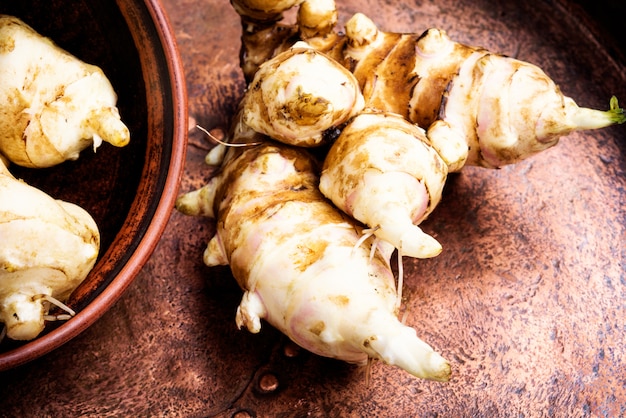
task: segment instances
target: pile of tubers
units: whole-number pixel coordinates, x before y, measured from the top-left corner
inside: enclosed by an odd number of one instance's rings
[[[116,104],[117,97],[109,81],[100,68],[86,63],[66,52],[16,17],[0,14],[0,309],[1,335],[16,340],[33,340],[44,330],[46,321],[68,319],[76,313],[64,303],[75,288],[85,279],[97,260],[100,246],[99,229],[89,213],[75,204],[55,199],[42,191],[13,176],[8,169],[10,163],[34,169],[55,166],[65,161],[77,159],[81,151],[90,146],[95,150],[104,141],[118,147],[126,146],[130,139],[129,130],[121,120]],[[52,307],[59,307],[63,314],[50,314]]]
[[[207,162],[219,164],[216,175],[202,188],[180,195],[176,208],[184,214],[205,216],[216,221],[216,230],[204,254],[205,265],[228,265],[244,293],[236,314],[236,325],[258,333],[263,319],[301,346],[317,354],[359,364],[377,359],[422,378],[447,382],[451,372],[449,363],[398,319],[402,288],[401,257],[437,257],[443,246],[417,226],[437,207],[448,175],[468,165],[495,168],[520,161],[557,144],[560,137],[576,130],[595,129],[626,121],[626,116],[613,97],[608,111],[582,108],[561,93],[558,87],[540,68],[522,61],[452,41],[442,29],[430,29],[421,34],[383,32],[365,15],[358,13],[348,20],[342,33],[335,30],[337,11],[333,0],[231,0],[242,20],[241,68],[248,86],[228,133],[227,143],[216,146],[207,156]],[[296,24],[281,24],[283,11],[298,6]],[[395,250],[400,262],[397,284],[389,263]]]

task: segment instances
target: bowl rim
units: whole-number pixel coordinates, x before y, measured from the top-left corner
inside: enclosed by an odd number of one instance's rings
[[[144,0],[143,4],[151,17],[153,28],[158,35],[167,65],[173,113],[172,138],[171,150],[168,169],[163,187],[160,191],[160,196],[151,219],[144,233],[133,252],[111,282],[87,305],[82,309],[69,321],[41,336],[18,347],[0,354],[0,372],[22,365],[51,352],[77,336],[102,317],[107,310],[118,300],[137,275],[156,247],[172,213],[183,173],[186,151],[186,137],[188,128],[187,92],[182,61],[174,33],[165,9],[159,0]]]

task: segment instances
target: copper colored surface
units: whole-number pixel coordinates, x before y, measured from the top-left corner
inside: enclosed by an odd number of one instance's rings
[[[0,375],[0,415],[17,416],[354,417],[376,416],[571,417],[619,416],[626,414],[626,279],[624,274],[626,227],[626,127],[618,126],[598,132],[573,134],[552,149],[521,164],[496,171],[469,169],[449,179],[443,201],[423,226],[445,246],[442,254],[431,260],[405,260],[405,321],[417,329],[419,335],[452,362],[453,376],[449,383],[426,382],[379,363],[373,364],[368,385],[363,369],[300,351],[267,325],[258,336],[235,329],[234,316],[241,294],[226,268],[205,268],[200,260],[213,227],[203,220],[173,213],[159,245],[141,272],[117,304],[83,334],[44,357]],[[625,71],[616,49],[597,40],[606,27],[580,18],[580,9],[569,1],[440,0],[407,2],[338,0],[341,22],[358,10],[367,14],[386,30],[420,32],[433,25],[446,29],[453,39],[483,46],[539,64],[571,96],[584,106],[606,108],[613,93],[626,104]],[[225,127],[242,92],[243,82],[238,66],[239,30],[236,16],[226,0],[166,0],[165,4],[176,34],[185,67],[189,97],[190,126],[197,123],[216,132]],[[198,130],[192,130],[181,189],[186,191],[204,184],[211,174],[202,161],[210,144]]]

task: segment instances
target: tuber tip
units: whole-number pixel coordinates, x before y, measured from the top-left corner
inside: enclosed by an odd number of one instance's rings
[[[608,110],[600,110],[576,106],[572,101],[567,111],[566,118],[563,120],[556,119],[551,121],[549,120],[543,121],[543,125],[548,134],[552,135],[566,133],[574,130],[578,131],[599,129],[626,122],[626,115],[623,108],[619,107],[618,99],[612,95]],[[543,135],[539,134],[538,137],[545,136],[550,137],[550,135]]]
[[[624,109],[619,107],[618,100],[616,96],[612,96],[610,100],[610,107],[608,111],[611,117],[615,124],[621,124],[626,122],[626,115]]]
[[[208,267],[223,265],[229,265],[229,261],[222,244],[218,233],[212,237],[207,246],[203,255],[203,261]]]
[[[4,309],[0,310],[0,322],[4,322],[6,329],[6,334],[10,339],[23,341],[27,340],[31,340],[38,336],[43,330],[45,325],[44,318],[45,310],[41,299],[33,297],[24,293],[16,292],[3,300]]]
[[[390,243],[399,250],[402,255],[419,258],[431,258],[440,254],[442,250],[442,246],[436,239],[422,231],[420,227],[409,222],[399,222],[387,225],[380,225],[380,228],[375,231],[377,237]]]
[[[186,215],[199,215],[200,211],[199,198],[198,199],[199,190],[195,190],[178,196],[175,202],[175,209],[179,212]]]
[[[178,196],[175,202],[175,209],[182,214],[193,216],[203,216],[211,218],[215,217],[213,209],[216,187],[216,177],[214,177],[204,186],[200,188],[183,194]]]
[[[125,147],[130,141],[130,133],[128,128],[120,119],[119,114],[115,108],[105,108],[94,112],[92,121],[90,121],[93,125],[97,133],[102,139],[104,141],[116,147]]]
[[[368,352],[367,347],[365,351],[372,357],[377,358],[390,365],[396,366],[419,378],[444,382],[449,380],[451,373],[450,363],[445,359],[430,346],[418,337],[414,329],[403,324],[396,319],[390,320],[388,319],[378,327],[378,333],[368,340],[368,348],[373,352]]]

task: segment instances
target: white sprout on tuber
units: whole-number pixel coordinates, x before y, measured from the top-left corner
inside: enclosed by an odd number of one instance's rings
[[[353,248],[352,255],[356,250],[356,249],[362,245],[365,241],[371,237],[374,237],[370,250],[369,261],[372,262],[380,240],[375,234],[380,227],[381,226],[377,226],[373,228],[362,229],[362,234],[358,241],[355,244]],[[397,288],[397,299],[396,304],[397,308],[400,308],[402,300],[403,276],[403,271],[402,252],[400,247],[397,254],[398,269]]]
[[[223,141],[219,139],[209,131],[205,128],[199,125],[196,125],[196,128],[200,130],[212,140],[222,146],[227,147],[242,147],[259,145],[263,142],[240,143],[234,143]]]
[[[368,239],[373,236],[375,237],[375,232],[378,228],[379,227],[375,227],[373,228],[363,229],[362,234],[358,241],[355,244],[352,253],[354,253],[358,247],[359,247]],[[376,242],[374,242],[371,247],[370,257],[370,261],[373,257],[376,249]]]
[[[262,141],[244,142],[234,143],[221,140],[214,135],[210,131],[199,125],[195,127],[205,134],[208,138],[217,143],[217,145],[210,150],[205,157],[205,163],[210,166],[219,166],[223,161],[227,148],[234,148],[252,146],[260,145]],[[257,137],[257,134],[252,136]]]
[[[370,252],[369,259],[371,263],[373,259],[374,258],[377,247],[380,240],[379,239],[375,234],[374,236],[374,240],[370,249]],[[372,235],[374,232],[375,231],[372,231]]]
[[[75,311],[65,304],[57,299],[49,295],[44,294],[40,294],[33,297],[32,299],[39,298],[50,303],[51,304],[56,306],[66,312],[66,314],[60,314],[52,315],[48,314],[44,315],[44,320],[51,321],[68,320],[72,317],[76,315]]]

